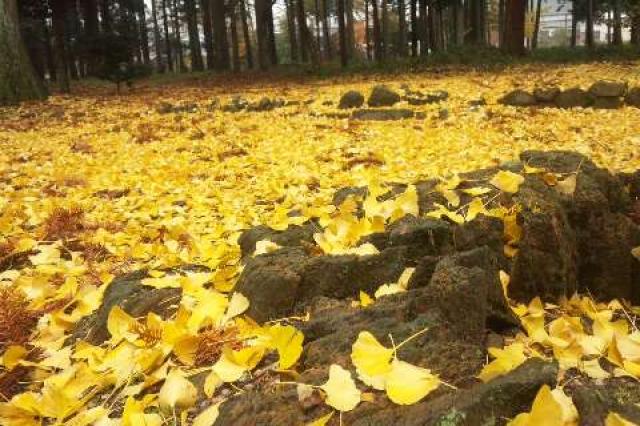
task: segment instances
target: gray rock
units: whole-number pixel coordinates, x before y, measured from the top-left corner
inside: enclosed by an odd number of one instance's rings
[[[342,109],[357,108],[361,107],[364,103],[364,95],[358,91],[354,90],[350,90],[343,94],[340,99],[339,103],[338,108]]]
[[[305,243],[314,244],[313,234],[317,232],[321,232],[321,228],[313,221],[303,225],[289,225],[286,230],[275,230],[264,225],[260,225],[247,230],[242,233],[238,240],[241,250],[242,257],[246,258],[254,253],[257,241],[268,240],[284,247],[300,247]]]
[[[372,107],[377,107],[392,106],[401,100],[400,95],[388,87],[384,85],[378,85],[373,87],[372,91],[368,99],[368,105]]]
[[[625,100],[626,104],[632,106],[636,107],[640,107],[640,87],[634,87],[629,90],[625,98]]]
[[[536,99],[533,95],[526,91],[518,89],[507,94],[498,101],[500,103],[505,105],[516,106],[533,106],[537,103]]]
[[[593,97],[591,96],[585,91],[579,88],[572,88],[564,91],[557,95],[554,102],[558,107],[562,108],[589,107],[593,102]]]
[[[596,97],[621,97],[625,95],[627,91],[627,82],[622,82],[606,80],[600,80],[592,84],[592,85],[589,89],[590,94]]]
[[[555,86],[550,87],[545,87],[535,88],[533,94],[536,99],[540,102],[553,102],[558,95],[560,94],[561,90]]]
[[[425,95],[419,94],[420,95],[414,94],[406,97],[407,102],[411,105],[417,106],[441,102],[447,100],[449,96],[449,93],[445,91],[434,91],[436,92],[429,93]]]
[[[245,110],[249,107],[249,101],[238,95],[231,98],[230,102],[226,105],[222,107],[222,111],[236,113]]]
[[[592,107],[596,109],[617,109],[623,107],[623,102],[622,98],[618,97],[596,97],[593,102]]]

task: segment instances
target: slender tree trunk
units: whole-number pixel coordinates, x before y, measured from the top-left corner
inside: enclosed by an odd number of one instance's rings
[[[613,0],[613,45],[619,46],[623,44],[622,35],[622,20],[621,13],[620,0]]]
[[[364,18],[365,54],[367,60],[370,61],[372,60],[371,43],[370,25],[369,8],[369,0],[364,0],[364,12],[365,16]]]
[[[53,81],[57,80],[56,71],[55,60],[52,48],[52,41],[51,32],[48,24],[43,17],[44,31],[44,37],[45,49],[46,61],[50,80]]]
[[[380,20],[378,8],[378,0],[371,0],[372,5],[373,25],[374,52],[375,60],[379,62],[383,60],[384,55],[383,51],[381,35]]]
[[[513,55],[519,56],[525,54],[524,37],[525,39],[524,30],[526,7],[525,0],[507,0],[507,9],[506,13],[507,21],[505,39],[507,52]]]
[[[173,0],[173,8],[174,16],[173,14],[174,22],[174,32],[176,44],[177,68],[178,72],[182,73],[186,71],[186,68],[184,60],[182,44],[182,40],[180,24],[179,9],[178,4],[179,6],[178,0]]]
[[[60,89],[63,93],[68,93],[70,90],[70,86],[66,59],[67,59],[65,43],[65,31],[66,0],[53,0],[51,5],[52,11],[52,17],[54,41],[54,48],[55,56],[57,81]]]
[[[230,65],[229,46],[227,36],[228,32],[226,20],[225,0],[212,0],[211,6],[211,12],[213,23],[214,56],[215,58],[214,69],[219,70],[226,70],[230,69],[231,63]]]
[[[138,15],[140,38],[141,47],[142,49],[143,61],[145,65],[149,65],[151,63],[150,56],[148,35],[148,31],[146,19],[145,7],[144,0],[138,0]]]
[[[214,69],[215,59],[213,36],[212,20],[211,11],[211,0],[201,0],[202,19],[202,23],[204,36],[204,44],[206,56],[206,61],[207,69],[211,70]]]
[[[354,21],[353,4],[353,0],[344,0],[345,2],[346,29],[348,54],[349,58],[353,57],[355,50],[355,28]]]
[[[427,4],[426,0],[419,0],[419,30],[420,52],[420,56],[427,56],[429,53],[428,32],[427,29]]]
[[[292,0],[285,0],[286,13],[287,21],[287,26],[289,39],[290,49],[290,58],[292,62],[297,62],[299,57],[298,54],[299,50],[298,43],[298,39],[295,22],[294,1]]]
[[[577,44],[577,33],[578,19],[577,0],[573,0],[572,3],[572,11],[571,36],[570,43],[571,47],[575,48]]]
[[[532,41],[532,49],[536,49],[538,45],[538,40],[540,28],[541,11],[542,5],[542,0],[537,0],[535,20],[534,31]]]
[[[67,2],[67,15],[65,21],[65,43],[67,59],[66,60],[70,76],[75,81],[79,80],[80,76],[78,66],[77,47],[75,41],[78,37],[81,31],[81,25],[77,2],[72,0]]]
[[[267,25],[268,23],[269,45],[269,49],[270,59],[272,64],[278,64],[277,45],[276,46],[275,31],[273,9],[272,4],[267,10],[268,18]],[[305,27],[306,30],[306,24]]]
[[[407,54],[407,49],[406,26],[406,15],[405,0],[398,0],[398,52],[401,57],[405,57]]]
[[[46,92],[42,83],[35,73],[20,33],[16,0],[3,0],[0,4],[0,105],[11,105],[25,100],[46,99]]]
[[[411,57],[418,57],[418,29],[417,6],[417,0],[410,0],[410,14],[411,36]]]
[[[167,0],[162,0],[163,18],[163,22],[165,42],[165,51],[167,58],[167,63],[168,69],[172,72],[174,71],[174,67],[173,58],[169,28],[169,17],[167,5]]]
[[[249,69],[253,69],[253,58],[252,43],[249,30],[247,13],[246,9],[246,5],[244,0],[240,0],[240,15],[242,26],[247,66]]]
[[[506,22],[505,9],[506,7],[505,0],[499,0],[498,7],[498,44],[500,48],[504,48],[505,44],[505,20]]]
[[[299,39],[300,57],[301,61],[306,63],[308,60],[308,49],[307,51],[308,42],[306,39],[306,34],[303,28],[306,24],[306,15],[304,7],[304,0],[292,0],[292,5],[295,9],[295,17],[296,17]]]
[[[640,46],[640,10],[637,9],[630,13],[631,25],[631,43],[637,46]]]
[[[189,43],[189,47],[191,59],[191,71],[202,71],[204,68],[199,34],[197,14],[195,0],[185,0],[185,12],[187,24]]]
[[[314,0],[314,7],[315,29],[315,42],[317,46],[321,46],[322,45],[321,36],[320,24],[321,18],[320,8],[320,4],[319,0]]]
[[[85,49],[86,53],[86,58],[89,75],[96,75],[98,64],[98,59],[91,51],[90,46],[93,46],[97,42],[99,22],[98,19],[98,10],[96,0],[82,0],[84,27],[84,32],[85,36],[84,41],[86,45]]]
[[[332,60],[333,56],[332,48],[332,44],[330,34],[329,22],[327,0],[322,0],[322,12],[323,30],[324,48],[325,52],[325,56],[328,60]],[[366,8],[366,2],[365,4],[365,10]],[[366,15],[366,9],[365,12]]]
[[[388,0],[381,0],[381,12],[382,18],[381,37],[383,46],[382,49],[382,59],[386,59],[388,56],[390,51],[389,40],[389,32],[390,34],[389,26]]]
[[[340,58],[342,67],[346,67],[348,65],[348,61],[347,38],[346,31],[344,3],[347,0],[336,0],[337,6],[337,19],[338,23],[339,33]]]
[[[255,0],[256,27],[258,56],[258,62],[260,69],[266,70],[268,68],[272,65],[270,51],[270,40],[268,19],[270,15],[267,10],[271,8],[271,0]]]
[[[586,27],[586,46],[589,48],[593,48],[594,46],[594,4],[593,0],[587,0],[587,4]]]
[[[164,73],[164,64],[162,58],[161,36],[158,22],[156,0],[150,0],[151,8],[151,14],[153,30],[153,37],[155,57],[155,61],[156,71],[160,73]]]
[[[300,34],[300,40],[302,56],[303,61],[310,57],[312,64],[317,65],[319,62],[316,46],[307,24],[306,17],[306,13],[304,7],[304,1],[298,1],[297,4],[298,18],[298,22]]]
[[[232,66],[233,70],[237,72],[241,70],[239,47],[239,40],[237,26],[237,8],[238,4],[234,2],[231,9],[230,14],[230,28],[232,59]]]

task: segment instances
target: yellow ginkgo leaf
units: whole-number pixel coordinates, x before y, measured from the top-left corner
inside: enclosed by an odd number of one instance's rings
[[[214,426],[215,423],[219,415],[219,408],[222,402],[217,402],[219,403],[214,404],[207,408],[195,417],[193,421],[193,426]]]
[[[500,170],[490,181],[490,183],[497,188],[505,192],[512,193],[518,192],[520,186],[524,181],[524,177],[518,174],[508,171]]]
[[[27,355],[28,351],[27,349],[20,345],[9,345],[6,349],[2,357],[2,364],[7,370],[11,370]]]
[[[213,370],[223,382],[234,382],[241,378],[244,373],[253,369],[262,359],[265,352],[265,348],[260,346],[254,346],[250,347],[246,347],[237,351],[232,350],[228,348],[224,348],[220,358],[213,367]]]
[[[191,407],[195,404],[197,397],[197,390],[193,384],[188,380],[180,370],[175,369],[169,372],[165,381],[158,394],[158,402],[160,409],[167,413],[180,412]]]
[[[231,297],[225,314],[221,321],[223,324],[235,317],[242,314],[249,308],[250,304],[249,300],[243,295],[241,293],[235,292]]]
[[[632,257],[633,256],[640,261],[640,246],[636,247],[631,250]]]
[[[394,359],[391,364],[391,370],[386,376],[386,391],[388,396],[395,404],[408,405],[416,403],[438,387],[441,381],[427,369],[419,367],[397,359]]]
[[[349,411],[355,408],[361,402],[361,393],[358,389],[349,371],[336,364],[331,364],[329,372],[329,378],[327,382],[320,387],[326,394],[326,398],[325,402],[332,407],[340,411]]]
[[[393,355],[393,349],[384,347],[369,331],[361,331],[357,339],[352,346],[351,359],[358,372],[370,376],[377,376],[387,374],[391,369],[391,359]]]
[[[213,371],[209,374],[208,374],[205,380],[203,388],[205,394],[208,398],[212,397],[218,387],[223,383],[222,379]]]
[[[520,414],[507,424],[510,426],[535,426],[539,425],[552,426],[565,426],[564,415],[562,406],[554,397],[548,385],[544,385],[538,392],[534,401],[530,412]]]
[[[111,335],[111,340],[115,343],[117,343],[124,339],[132,342],[137,339],[137,335],[130,331],[137,326],[137,321],[129,315],[120,307],[116,305],[111,310],[108,316],[107,323],[107,329]]]
[[[366,292],[362,291],[359,292],[360,306],[365,307],[366,307],[370,305],[375,302],[374,301]]]
[[[605,426],[638,426],[636,425],[637,424],[627,420],[617,413],[611,412],[607,415],[607,416],[605,420]]]
[[[269,240],[261,240],[256,242],[255,246],[255,250],[252,256],[256,256],[272,252],[277,250],[282,247],[277,244]]]
[[[514,369],[523,363],[527,358],[524,352],[524,345],[521,343],[514,343],[502,349],[494,348],[489,348],[489,352],[495,359],[484,367],[478,377],[484,382],[487,382],[498,376],[502,375]]]
[[[332,411],[316,419],[311,422],[306,424],[306,426],[326,426],[330,419],[331,419],[335,412],[333,411]]]
[[[279,369],[288,369],[296,363],[302,353],[303,347],[304,335],[293,326],[285,326],[278,324],[268,328],[268,333],[271,339],[271,345],[277,350],[279,357]]]

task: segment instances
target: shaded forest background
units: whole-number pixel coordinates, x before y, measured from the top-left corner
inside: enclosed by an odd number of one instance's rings
[[[513,55],[521,55],[537,47],[542,0],[277,0],[77,0],[18,0],[20,29],[33,65],[40,78],[55,81],[62,92],[69,91],[70,81],[92,76],[113,79],[126,67],[128,74],[171,73],[210,70],[239,71],[257,68],[266,69],[282,63],[308,63],[314,65],[337,62],[345,66],[352,62],[382,62],[408,57],[423,57],[467,46],[477,49],[483,45],[499,48]],[[572,0],[571,46],[577,46],[577,22],[586,22],[585,46],[594,47],[594,23],[605,22],[610,29],[609,44],[621,46],[623,28],[630,28],[632,44],[640,45],[640,4],[635,0]]]

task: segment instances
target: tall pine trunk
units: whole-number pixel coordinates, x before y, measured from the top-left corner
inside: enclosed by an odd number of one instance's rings
[[[46,98],[46,90],[34,70],[29,58],[20,33],[16,0],[3,0],[0,4],[0,105],[10,105],[26,100],[42,99]]]
[[[336,0],[337,6],[337,18],[339,31],[339,35],[340,59],[342,67],[346,67],[348,64],[348,58],[349,54],[347,49],[347,39],[345,19],[345,9],[344,4],[346,0]]]
[[[594,47],[594,4],[593,0],[587,0],[586,28],[586,45],[589,49]]]
[[[287,26],[290,49],[290,58],[292,62],[297,62],[299,57],[298,55],[299,51],[298,39],[295,22],[295,11],[294,0],[285,0],[285,4],[287,21]]]
[[[571,47],[575,48],[577,44],[577,35],[578,19],[577,0],[573,0],[572,3],[572,14],[571,12],[572,18],[571,28],[570,45]]]
[[[322,5],[323,37],[324,43],[325,57],[330,61],[333,57],[333,52],[331,39],[330,34],[329,21],[327,0],[322,0]],[[365,1],[365,9],[366,7],[366,0]]]
[[[401,57],[405,57],[407,54],[407,45],[406,32],[406,15],[405,0],[398,0],[398,32],[399,30],[398,39],[398,52]]]
[[[240,0],[240,15],[242,27],[244,41],[246,61],[248,69],[253,69],[253,56],[252,43],[249,30],[248,20],[246,6],[244,0]]]
[[[417,0],[410,0],[410,15],[411,37],[411,56],[416,57],[418,56],[418,28],[417,5]]]
[[[143,61],[145,65],[149,65],[151,61],[150,56],[147,24],[146,20],[145,5],[143,0],[138,0],[138,20],[140,36],[140,41],[142,52],[143,57]]]
[[[169,16],[167,4],[167,0],[162,0],[163,18],[163,22],[165,41],[165,51],[167,58],[167,62],[168,68],[172,73],[174,70],[173,55],[172,50],[170,34],[169,29]]]
[[[389,41],[389,35],[390,31],[389,26],[389,20],[388,5],[387,0],[381,0],[381,6],[382,24],[381,28],[382,50],[382,58],[383,60],[387,58],[389,54],[390,50]]]
[[[65,32],[66,0],[53,0],[51,4],[52,12],[52,19],[54,42],[54,55],[56,67],[56,75],[59,88],[63,93],[68,93],[70,90],[70,86],[68,73],[67,60],[65,41]]]
[[[195,0],[185,0],[185,8],[188,32],[191,61],[191,71],[202,71],[204,68],[197,20],[197,16]]]
[[[622,35],[622,20],[621,13],[620,0],[613,0],[613,45],[619,46],[623,44]]]
[[[230,11],[230,36],[231,40],[232,62],[232,68],[235,72],[240,71],[241,66],[240,63],[239,44],[239,40],[237,26],[237,3],[234,2]]]
[[[258,62],[260,69],[266,70],[272,65],[270,51],[270,42],[269,25],[268,20],[271,15],[268,12],[271,7],[271,0],[255,0],[256,29],[257,41]]]
[[[201,0],[202,19],[203,23],[204,42],[205,50],[207,61],[206,60],[207,69],[211,70],[214,69],[215,58],[213,36],[212,22],[211,9],[211,0]]]
[[[419,23],[418,28],[420,47],[420,56],[427,56],[429,52],[428,34],[427,27],[427,4],[426,0],[419,0]]]
[[[370,26],[369,5],[369,0],[364,0],[364,9],[365,19],[364,24],[365,30],[364,28],[365,34],[365,47],[366,59],[370,61],[372,59],[371,32]]]
[[[93,46],[97,42],[99,26],[98,15],[98,9],[96,0],[82,0],[84,26],[86,59],[89,75],[94,75],[97,73],[98,63],[98,59],[92,52],[90,46]]]
[[[523,55],[525,52],[524,39],[525,39],[524,30],[526,10],[526,0],[507,0],[506,16],[507,20],[505,39],[506,51],[511,54],[517,56]]]
[[[173,0],[173,8],[174,16],[173,14],[174,22],[174,32],[176,44],[177,66],[178,72],[185,72],[186,70],[183,53],[182,42],[181,29],[179,13],[179,0]]]
[[[540,28],[541,12],[542,4],[542,0],[537,0],[537,6],[536,4],[534,31],[532,41],[532,49],[536,49],[538,45],[538,40]]]
[[[155,56],[155,64],[157,72],[162,73],[164,72],[164,64],[162,56],[161,36],[158,21],[156,0],[151,0],[151,14],[153,30],[153,36]]]
[[[380,21],[378,5],[378,0],[371,0],[372,4],[373,31],[374,51],[374,56],[376,61],[382,61],[384,56],[383,52],[381,34]]]
[[[212,6],[211,11],[213,22],[214,55],[215,57],[214,69],[219,70],[226,70],[230,69],[230,63],[229,48],[227,36],[227,31],[225,1],[223,0],[212,0]]]
[[[354,19],[353,4],[353,0],[344,0],[345,2],[346,31],[347,39],[347,46],[349,58],[353,57],[355,49],[355,28]]]

